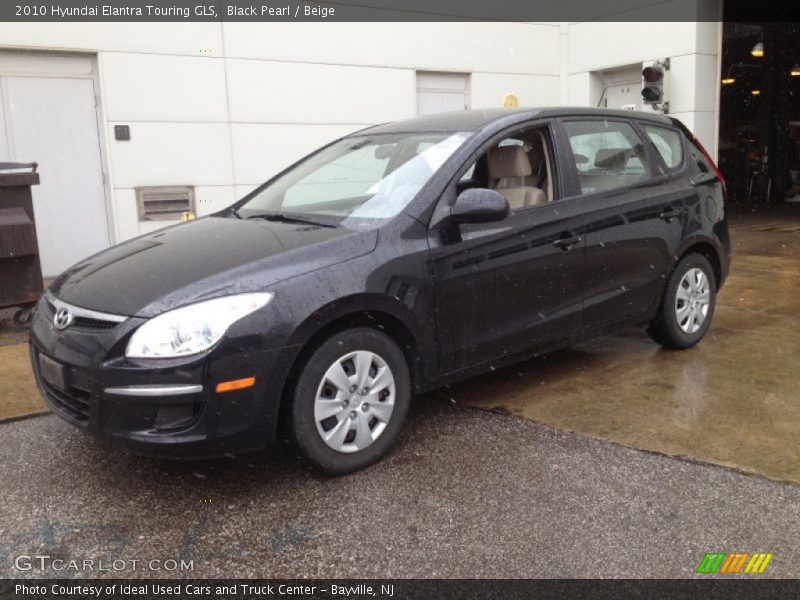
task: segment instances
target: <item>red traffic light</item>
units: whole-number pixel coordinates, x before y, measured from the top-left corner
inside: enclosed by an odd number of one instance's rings
[[[659,66],[647,66],[642,71],[642,76],[644,80],[648,83],[656,83],[662,81],[664,76],[664,70]]]

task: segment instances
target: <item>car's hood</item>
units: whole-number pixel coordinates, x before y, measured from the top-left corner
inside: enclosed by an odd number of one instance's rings
[[[115,246],[75,265],[57,278],[51,289],[57,297],[70,304],[113,314],[150,317],[172,308],[200,300],[235,293],[266,290],[277,281],[342,262],[372,251],[376,247],[377,231],[359,232],[344,228],[326,228],[309,225],[232,218],[208,217],[152,233]]]

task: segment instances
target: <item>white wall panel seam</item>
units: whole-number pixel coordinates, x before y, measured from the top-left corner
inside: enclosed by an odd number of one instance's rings
[[[234,184],[197,184],[193,187],[214,188],[225,188],[232,187],[235,185],[244,185],[244,183],[240,184],[238,182]],[[119,191],[128,190],[134,190],[142,186],[116,186],[114,189]]]
[[[309,65],[383,69],[403,71],[414,70],[460,73],[466,72],[488,74],[529,75],[559,77],[559,72],[532,72],[528,70],[511,71],[477,70],[470,69],[467,64],[461,69],[457,68],[447,69],[441,67],[428,65],[412,66],[400,66],[346,62],[337,62],[291,59],[271,59],[242,55],[198,56],[194,54],[175,54],[171,53],[115,50],[102,50],[102,52],[112,54],[124,54],[150,56],[163,56],[186,57],[213,60],[227,59],[231,60]],[[59,52],[83,52],[70,49],[60,49]],[[19,49],[19,46],[7,46],[8,49]],[[85,52],[98,52],[98,50],[85,50]],[[4,48],[0,44],[0,49]],[[39,46],[34,49],[39,50]]]
[[[717,57],[717,53],[699,52],[686,52],[688,53],[672,54],[668,54],[660,55],[656,57],[642,58],[642,62],[653,60],[658,60],[666,58],[675,59],[687,57],[704,56]],[[582,67],[581,70],[571,71],[566,75],[574,75],[599,71],[610,70],[619,68],[622,65],[616,64],[601,64],[601,65],[588,69]],[[631,62],[627,65],[638,64],[638,62]]]
[[[225,55],[225,31],[221,21],[219,25],[220,31],[220,42],[222,47],[224,80],[226,109],[230,150],[231,174],[231,183],[235,184],[237,180],[236,173],[236,162],[234,148],[233,130],[231,118],[230,91],[228,72],[228,61]]]
[[[163,56],[185,58],[195,58],[201,60],[223,60],[227,59],[241,61],[329,66],[395,70],[400,71],[415,70],[460,73],[520,75],[529,75],[547,77],[560,77],[560,72],[532,72],[528,70],[511,71],[493,70],[475,70],[466,65],[462,68],[445,69],[441,67],[428,65],[410,66],[399,66],[345,62],[335,62],[308,60],[286,59],[270,59],[248,56],[229,56],[224,54],[220,56],[199,56],[195,54],[184,54],[119,50],[85,49],[36,47],[25,47],[0,44],[0,50],[15,50],[26,49],[45,52],[76,53],[87,53],[94,54],[100,52],[107,54],[118,54],[156,57]]]
[[[119,223],[114,192],[114,177],[111,160],[111,141],[108,130],[109,124],[106,119],[105,108],[107,100],[105,92],[106,88],[104,78],[104,72],[102,62],[102,53],[98,52],[95,55],[95,62],[97,69],[95,76],[96,87],[95,94],[97,101],[95,109],[98,119],[101,168],[104,175],[103,184],[106,200],[107,214],[110,242],[113,245],[122,239],[119,229]]]
[[[326,121],[303,122],[291,121],[270,121],[248,120],[181,120],[159,119],[117,119],[109,121],[109,123],[137,123],[170,124],[200,125],[211,124],[242,124],[249,125],[253,124],[276,125],[292,125],[315,126],[339,125],[354,126],[362,126],[367,127],[375,124],[372,122],[348,122]]]

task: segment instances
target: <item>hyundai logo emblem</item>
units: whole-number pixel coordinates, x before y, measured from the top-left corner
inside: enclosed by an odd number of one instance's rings
[[[62,330],[68,327],[73,322],[74,318],[71,312],[66,308],[59,308],[56,313],[53,320],[54,325],[57,329]]]

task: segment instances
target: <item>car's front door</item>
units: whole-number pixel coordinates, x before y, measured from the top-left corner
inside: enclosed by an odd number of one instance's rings
[[[547,144],[549,181],[539,184],[546,188],[547,201],[532,206],[515,208],[507,218],[499,222],[459,225],[454,233],[432,230],[431,246],[437,290],[440,340],[445,352],[445,371],[486,362],[540,345],[557,338],[570,338],[576,334],[580,321],[580,292],[583,273],[583,239],[579,230],[582,218],[578,199],[559,200],[560,187],[549,128],[543,128],[544,138],[532,137]],[[504,138],[493,141],[492,147],[523,136],[512,132]],[[452,189],[443,201],[453,202],[461,185]],[[482,186],[494,186],[498,182],[487,179],[476,183]],[[485,160],[485,153],[476,163]]]
[[[684,201],[682,194],[663,172],[663,164],[655,165],[642,134],[628,121],[603,118],[582,118],[563,120],[563,131],[572,153],[573,193],[578,196],[585,219],[583,226],[586,248],[586,268],[583,286],[583,316],[582,329],[586,330],[645,313],[659,300],[661,290],[673,262],[673,255],[681,238]]]
[[[476,293],[480,296],[483,309],[480,325],[474,334],[474,361],[479,362],[515,353],[560,338],[570,338],[576,333],[580,323],[580,293],[584,262],[584,242],[580,233],[581,215],[579,203],[574,200],[565,200],[514,212],[504,222],[482,226],[473,225],[463,227],[462,234],[466,240],[470,259],[475,265]]]

